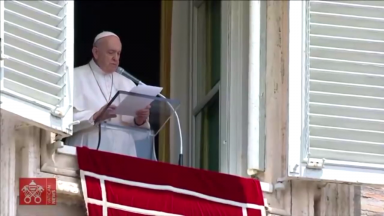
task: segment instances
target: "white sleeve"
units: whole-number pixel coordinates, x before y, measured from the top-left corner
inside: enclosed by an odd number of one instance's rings
[[[82,130],[87,129],[94,126],[93,115],[99,110],[93,110],[89,109],[89,105],[86,99],[87,97],[92,95],[92,91],[89,87],[89,78],[90,78],[87,74],[88,67],[81,66],[74,69],[74,73],[76,76],[74,79],[74,88],[73,93],[74,91],[73,104],[73,121],[80,121],[80,124],[74,125],[73,130],[74,133],[78,132]]]
[[[144,124],[139,126],[140,125],[136,125],[134,121],[134,117],[132,116],[122,116],[123,122],[125,122],[128,126],[137,127],[150,129],[149,119],[148,118]]]
[[[87,129],[94,126],[93,115],[98,111],[88,110],[78,111],[78,110],[74,108],[74,121],[80,121],[80,124],[74,125],[74,133],[78,132],[82,130]]]

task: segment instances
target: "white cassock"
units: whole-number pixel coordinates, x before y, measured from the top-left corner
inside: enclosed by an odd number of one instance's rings
[[[66,145],[77,146],[85,146],[96,150],[99,138],[99,128],[92,120],[93,114],[99,110],[111,100],[118,90],[126,91],[130,91],[135,85],[132,81],[117,73],[107,74],[103,72],[93,60],[88,64],[78,67],[74,69],[74,121],[80,121],[80,124],[74,126],[74,131],[73,136],[67,138]],[[130,132],[118,130],[105,130],[102,126],[100,145],[99,150],[117,153],[132,156],[136,156],[136,150],[134,138]],[[110,120],[109,123],[114,124],[137,127],[134,122],[134,116],[118,116]],[[124,97],[118,97],[113,104],[118,105]],[[139,127],[150,128],[148,121],[143,125]]]

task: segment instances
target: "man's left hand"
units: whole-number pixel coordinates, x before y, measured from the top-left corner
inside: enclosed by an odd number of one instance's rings
[[[150,112],[150,110],[151,106],[149,104],[147,107],[136,112],[135,123],[139,125],[140,125],[144,124],[147,120],[149,116]]]

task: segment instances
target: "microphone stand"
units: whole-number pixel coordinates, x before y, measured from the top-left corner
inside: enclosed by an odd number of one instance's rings
[[[178,165],[182,166],[183,164],[183,143],[182,132],[179,117],[176,111],[171,104],[167,101],[166,102],[168,105],[172,110],[176,118],[179,134],[180,144],[180,148],[178,161]],[[160,93],[159,92],[158,96],[164,99],[168,99],[165,96]],[[145,85],[147,85],[141,81],[138,81],[138,84]]]

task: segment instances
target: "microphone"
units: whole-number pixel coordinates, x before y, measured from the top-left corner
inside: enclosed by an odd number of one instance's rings
[[[176,118],[177,123],[179,132],[180,145],[180,149],[178,163],[181,167],[183,164],[183,145],[182,132],[179,117],[176,111],[171,104],[167,101],[166,102],[173,112]],[[146,84],[122,68],[120,67],[118,67],[116,72],[133,81],[135,84],[140,85],[146,85]],[[165,96],[160,93],[157,95],[162,98],[167,99]]]
[[[123,69],[124,68],[118,67],[116,72],[131,80],[136,84],[139,84],[146,85],[143,83],[138,79],[134,76],[132,75],[128,72]]]

